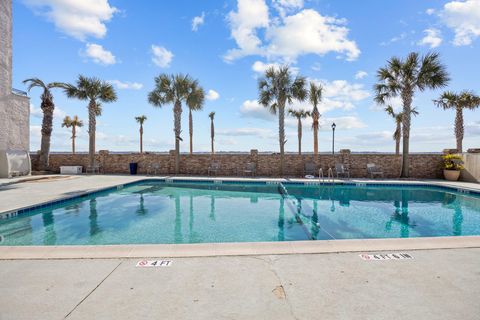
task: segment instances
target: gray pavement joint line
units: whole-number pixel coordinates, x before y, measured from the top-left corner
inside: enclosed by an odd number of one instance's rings
[[[125,260],[121,260],[115,268],[103,279],[93,289],[76,305],[75,306],[67,315],[65,315],[64,319],[67,319],[77,308],[79,306],[105,281],[123,262]]]
[[[280,259],[278,259],[272,260],[270,256],[267,256],[267,260],[259,256],[252,256],[252,258],[259,260],[267,264],[269,268],[269,269],[275,277],[280,285],[282,287],[285,298],[285,302],[286,302],[289,308],[290,312],[292,316],[295,320],[299,320],[299,319],[294,313],[294,309],[291,303],[288,298],[287,292],[285,290],[285,286],[284,286],[280,277],[275,269],[274,270],[273,263]]]

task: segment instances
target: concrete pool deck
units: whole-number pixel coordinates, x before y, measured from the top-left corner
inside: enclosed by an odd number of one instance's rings
[[[16,319],[248,319],[456,319],[478,319],[480,308],[478,301],[480,294],[480,249],[407,251],[414,259],[401,260],[364,261],[355,253],[276,255],[230,257],[174,258],[170,267],[144,268],[136,267],[137,259],[27,260],[0,260],[0,316],[1,320]]]

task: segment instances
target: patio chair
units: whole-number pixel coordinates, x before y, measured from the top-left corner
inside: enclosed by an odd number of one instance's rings
[[[96,173],[100,174],[100,173],[102,169],[100,164],[96,162],[95,162],[93,166],[87,166],[86,169],[86,174],[90,173],[94,174]]]
[[[316,174],[316,164],[313,162],[306,162],[304,166],[304,176],[308,175],[315,176]]]
[[[253,176],[257,175],[256,174],[256,164],[252,162],[247,162],[245,168],[243,171],[244,174],[251,174]]]
[[[147,168],[147,175],[151,174],[153,172],[155,176],[158,173],[156,172],[160,170],[160,164],[156,163],[154,164],[149,164]]]
[[[341,175],[346,178],[350,178],[350,174],[349,170],[344,164],[340,163],[336,163],[335,166],[335,170],[337,178],[339,178]]]
[[[209,165],[208,170],[208,175],[210,176],[211,173],[214,173],[216,176],[220,170],[220,163],[216,162],[213,162]]]
[[[369,163],[368,165],[367,163],[367,169],[368,173],[373,180],[375,176],[375,175],[380,176],[383,178],[384,176],[383,171],[373,163]]]

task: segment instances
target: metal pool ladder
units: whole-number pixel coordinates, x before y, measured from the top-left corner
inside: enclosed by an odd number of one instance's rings
[[[330,182],[334,182],[334,180],[333,171],[331,167],[329,167],[327,173],[327,181]],[[319,182],[322,181],[322,183],[325,183],[325,179],[323,171],[323,168],[320,168],[319,171]]]

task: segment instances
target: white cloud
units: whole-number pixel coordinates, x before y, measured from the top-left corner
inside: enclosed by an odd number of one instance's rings
[[[355,79],[362,79],[366,77],[367,75],[368,77],[368,73],[364,71],[360,71],[362,70],[358,71],[355,75]]]
[[[440,30],[434,28],[424,29],[425,36],[417,43],[420,45],[427,45],[431,48],[435,48],[439,46],[442,42],[442,40]]]
[[[340,130],[345,130],[360,129],[368,127],[363,121],[356,116],[352,115],[346,115],[348,116],[332,117],[325,117],[321,116],[319,120],[319,125],[320,131],[327,132],[325,131],[331,132],[331,126],[334,122],[336,124],[336,128]],[[288,117],[285,122],[286,126],[292,128],[297,128],[297,119],[293,117]],[[302,120],[304,128],[311,128],[312,124],[312,117],[307,118]]]
[[[453,43],[456,46],[470,45],[473,40],[480,36],[480,0],[469,0],[465,1],[452,1],[445,4],[441,13],[439,14],[445,24],[455,32],[455,37]]]
[[[311,69],[314,71],[320,71],[321,69],[321,64],[317,62],[315,63],[311,66]]]
[[[302,8],[304,5],[304,1],[302,0],[273,0],[274,5],[276,5],[285,8]]]
[[[36,108],[31,102],[30,107],[30,115],[36,118],[38,118],[42,119],[43,117],[43,110],[42,112],[41,108]],[[54,113],[54,118],[62,119],[66,116],[66,112],[61,109],[62,108],[56,107],[55,106]]]
[[[30,128],[30,133],[31,137],[35,137],[36,138],[41,137],[41,125],[31,125]]]
[[[323,92],[323,96],[324,98],[320,106],[320,111],[325,112],[334,109],[339,109],[350,110],[354,108],[356,103],[365,99],[369,97],[370,93],[363,88],[365,87],[361,84],[352,84],[345,80],[324,81],[313,80],[318,83],[321,83],[324,89]]]
[[[109,80],[107,81],[114,85],[119,89],[128,89],[139,90],[143,88],[143,84],[135,82],[123,82],[119,80]]]
[[[278,63],[266,63],[259,61],[255,61],[253,65],[252,66],[252,70],[257,73],[260,74],[264,74],[267,69],[271,67],[278,68],[282,66],[282,64]],[[289,68],[293,75],[295,75],[299,73],[299,68],[290,66]]]
[[[91,36],[98,38],[102,38],[106,35],[107,29],[105,23],[109,21],[118,10],[109,4],[108,0],[87,0],[77,1],[69,0],[65,1],[55,0],[24,0],[27,6],[31,8],[37,13],[41,15],[46,16],[48,20],[52,21],[57,29],[68,35],[83,41],[86,37]]]
[[[273,130],[262,128],[236,128],[234,129],[220,129],[216,130],[216,134],[224,136],[254,136],[262,138],[275,138],[276,136],[274,132],[271,131]]]
[[[385,46],[386,46],[393,43],[403,40],[407,37],[407,33],[405,32],[404,32],[399,35],[394,37],[387,41],[380,43],[380,45]]]
[[[172,52],[163,47],[154,45],[152,45],[151,48],[153,56],[152,57],[152,61],[158,66],[162,68],[168,68],[174,56]]]
[[[292,11],[296,9],[302,9],[304,5],[304,1],[302,0],[273,0],[272,3],[275,9],[279,12],[280,16],[284,17],[287,13]]]
[[[228,19],[230,26],[232,38],[236,41],[238,48],[229,50],[224,57],[225,61],[229,62],[248,55],[258,55],[273,59],[280,59],[286,62],[295,62],[298,56],[310,54],[324,55],[330,52],[335,52],[346,55],[347,60],[354,60],[359,57],[360,51],[355,42],[347,38],[349,30],[345,26],[346,20],[322,15],[313,9],[304,9],[288,16],[286,12],[303,7],[303,1],[274,1],[274,7],[282,9],[280,17],[269,18],[269,10],[264,0],[238,0],[238,9],[229,13]],[[264,30],[262,40],[258,31]]]
[[[206,97],[207,100],[211,100],[212,101],[219,99],[220,96],[219,93],[214,90],[210,89],[211,90],[208,90]]]
[[[268,40],[270,40],[267,50],[268,56],[281,57],[287,61],[295,61],[299,55],[312,54],[316,54],[322,56],[330,52],[344,53],[349,61],[357,59],[360,54],[360,51],[355,42],[348,39],[347,37],[349,30],[344,25],[346,21],[343,19],[339,19],[327,16],[323,16],[316,11],[311,9],[305,9],[298,13],[284,18],[282,25],[273,26],[266,31]]]
[[[270,109],[266,108],[258,103],[258,101],[254,100],[245,100],[240,108],[240,112],[243,117],[258,118],[258,119],[267,120],[272,120],[276,117],[268,110]]]
[[[196,32],[200,26],[204,24],[205,13],[203,11],[202,14],[199,16],[195,16],[192,20],[192,31]]]
[[[107,65],[111,65],[116,63],[116,59],[114,55],[109,51],[104,49],[101,45],[89,43],[87,45],[86,43],[85,55],[93,60],[95,63],[100,64]]]
[[[323,95],[322,100],[318,107],[321,114],[325,113],[332,110],[351,110],[355,108],[355,104],[369,97],[370,93],[364,89],[363,84],[352,84],[344,80],[336,80],[332,81],[309,79],[312,81],[323,86]],[[269,111],[269,109],[261,105],[255,100],[245,100],[240,108],[240,113],[243,117],[254,118],[271,121],[275,120],[276,116]],[[311,111],[312,107],[308,101],[300,102],[294,101],[291,105],[287,106],[288,109],[293,109],[297,110],[302,109]]]
[[[367,127],[367,126],[362,120],[355,116],[341,116],[343,117],[321,118],[320,118],[319,122],[321,127],[323,131],[330,131],[331,129],[331,124],[334,123],[336,124],[336,128],[340,130],[358,129]]]
[[[392,107],[396,113],[402,111],[403,107],[403,102],[400,96],[397,96],[386,101],[385,105],[383,105],[375,104],[370,107],[370,110],[375,111],[385,111],[383,110],[387,107],[385,106],[392,106]],[[415,100],[414,98],[413,104],[415,104]]]
[[[264,28],[268,27],[269,22],[268,7],[264,0],[238,0],[238,7],[237,12],[231,11],[228,15],[227,19],[230,25],[232,38],[237,42],[238,49],[232,49],[228,51],[224,58],[228,62],[247,55],[260,54],[262,50],[258,47],[262,44],[257,34],[257,28]]]
[[[435,9],[431,8],[430,8],[425,11],[427,15],[433,15],[435,13]]]

